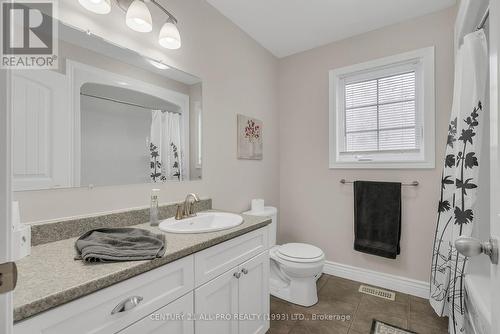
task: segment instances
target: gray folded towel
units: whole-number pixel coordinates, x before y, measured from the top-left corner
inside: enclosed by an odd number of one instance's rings
[[[89,231],[76,240],[75,245],[77,253],[75,259],[90,262],[102,262],[133,261],[146,260],[163,257],[165,250],[165,242],[164,235],[156,235],[146,230],[131,228],[102,228]]]

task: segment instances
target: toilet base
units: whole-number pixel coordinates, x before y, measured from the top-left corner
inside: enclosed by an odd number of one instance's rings
[[[321,275],[323,270],[324,260],[324,255],[310,262],[302,261],[291,261],[283,258],[277,255],[280,246],[274,246],[270,251],[270,291],[271,295],[289,302],[295,304],[306,307],[312,306],[318,302],[316,281]]]
[[[316,282],[321,275],[320,273],[313,278],[295,279],[292,281],[284,282],[281,280],[275,278],[271,278],[270,285],[270,292],[273,296],[291,303],[306,307],[314,306],[318,301]]]

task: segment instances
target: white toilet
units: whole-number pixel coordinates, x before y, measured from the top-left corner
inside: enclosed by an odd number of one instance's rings
[[[292,303],[307,307],[316,304],[318,300],[317,294],[316,283],[317,279],[321,276],[323,269],[325,257],[323,251],[319,248],[308,244],[300,243],[290,243],[282,245],[276,245],[277,219],[277,209],[273,207],[265,207],[258,211],[251,210],[244,213],[244,214],[260,216],[271,216],[272,222],[269,226],[270,263],[270,293],[274,296]]]

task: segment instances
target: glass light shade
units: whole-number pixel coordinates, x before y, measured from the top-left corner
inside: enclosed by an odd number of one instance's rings
[[[127,26],[136,31],[141,32],[148,32],[152,31],[152,19],[151,14],[148,8],[144,2],[140,0],[134,0],[127,10],[126,17],[126,22]]]
[[[80,5],[86,9],[94,13],[99,14],[108,14],[111,10],[111,0],[79,0]]]
[[[171,22],[166,22],[162,27],[160,31],[159,38],[159,44],[163,47],[169,49],[179,49],[181,46],[181,39],[180,34],[175,24]]]

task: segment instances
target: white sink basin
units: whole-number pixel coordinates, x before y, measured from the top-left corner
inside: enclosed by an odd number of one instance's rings
[[[196,216],[178,220],[172,218],[162,221],[159,225],[160,230],[171,233],[202,233],[218,231],[232,228],[239,225],[243,222],[243,218],[239,215],[230,213],[220,212],[200,212]]]

